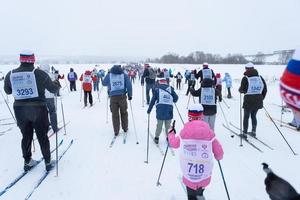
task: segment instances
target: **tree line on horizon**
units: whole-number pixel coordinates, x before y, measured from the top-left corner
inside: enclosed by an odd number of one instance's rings
[[[244,55],[240,54],[228,54],[224,57],[218,54],[206,53],[202,51],[195,51],[186,56],[181,56],[175,53],[168,53],[159,58],[150,59],[149,57],[145,62],[154,63],[176,64],[201,64],[205,62],[211,63],[214,64],[244,64],[250,61],[254,63],[255,64],[265,64],[266,59],[266,55],[261,52],[259,52],[254,56],[252,60],[248,60]],[[272,64],[286,64],[290,58],[291,57],[290,53],[288,56],[284,54],[281,54],[278,61]]]

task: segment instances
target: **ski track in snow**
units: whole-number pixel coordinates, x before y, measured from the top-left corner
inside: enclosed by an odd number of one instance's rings
[[[117,138],[112,148],[108,148],[113,136],[113,131],[110,111],[108,115],[108,123],[106,123],[106,103],[107,93],[106,87],[101,91],[99,103],[97,92],[93,92],[94,102],[98,102],[92,107],[87,109],[81,109],[84,101],[80,101],[80,85],[77,81],[77,92],[69,93],[67,89],[61,90],[65,114],[65,120],[71,123],[66,127],[67,135],[59,134],[59,140],[64,139],[63,149],[70,139],[74,139],[73,147],[62,159],[59,164],[59,177],[55,177],[55,171],[51,172],[46,179],[35,192],[30,199],[35,200],[46,200],[59,199],[63,200],[98,199],[121,199],[178,200],[186,199],[186,195],[178,178],[181,174],[177,150],[175,150],[175,157],[168,153],[160,181],[162,185],[157,188],[156,183],[163,158],[150,137],[149,163],[145,165],[146,155],[147,127],[147,106],[142,107],[141,87],[137,78],[134,86],[132,104],[139,144],[137,146],[129,105],[128,106],[129,129],[125,145],[122,134]],[[265,153],[260,153],[244,142],[242,148],[238,137],[230,138],[231,133],[222,126],[225,121],[219,108],[215,128],[216,135],[223,146],[225,154],[221,162],[229,191],[232,200],[263,200],[268,199],[265,189],[264,182],[265,174],[262,169],[261,162],[267,162],[275,173],[289,181],[300,192],[300,180],[297,174],[300,163],[299,156],[294,156],[277,131],[271,121],[267,118],[263,109],[258,111],[258,119],[257,136],[275,149],[272,151],[250,138]],[[17,126],[8,133],[0,137],[0,191],[23,170],[23,162],[20,145],[21,134]],[[237,92],[244,69],[243,65],[212,65],[213,71],[222,73],[229,72],[233,79],[233,86],[232,91],[234,99],[224,98],[230,109],[222,105],[228,121],[239,125],[239,93]],[[264,105],[273,117],[280,119],[280,108],[271,104],[281,104],[279,93],[278,81],[273,81],[274,78],[280,78],[285,66],[257,66],[259,73],[265,78],[268,85],[268,92]],[[33,187],[45,169],[42,162],[0,198],[1,200],[24,199],[26,195]],[[211,184],[206,189],[204,194],[208,200],[223,200],[227,199],[221,176],[217,162],[215,162]],[[296,152],[300,154],[300,133],[287,129],[279,127],[286,138]],[[175,90],[179,95],[178,107],[184,120],[187,120],[186,110],[188,98],[185,94],[188,85],[184,85],[181,91]],[[86,69],[92,69],[95,65],[55,65],[65,76],[72,66],[79,76]],[[185,69],[199,69],[200,65],[167,65],[153,64],[153,66],[168,67],[179,70],[183,73]],[[2,98],[0,104],[0,119],[9,118],[10,114]],[[153,109],[150,118],[150,129],[153,133],[156,126],[155,109]],[[175,127],[178,133],[183,126],[179,116],[174,106],[174,118],[178,122]],[[35,142],[36,150],[33,154],[33,158],[38,159],[41,155],[37,141]],[[292,121],[292,113],[286,113],[282,116],[284,121]],[[60,103],[58,103],[58,121],[62,121],[62,117]],[[1,66],[1,70],[5,73],[14,67]],[[13,98],[10,94],[8,98],[10,107],[12,108]],[[55,136],[50,139],[52,149],[55,145]],[[166,140],[162,132],[160,139],[162,143]],[[223,94],[225,97],[225,87],[223,83]],[[66,81],[61,81],[63,89]],[[112,65],[104,64],[106,68]],[[3,80],[0,85],[3,89]]]

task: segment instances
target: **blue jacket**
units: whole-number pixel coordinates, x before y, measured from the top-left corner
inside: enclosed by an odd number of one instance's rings
[[[149,107],[147,111],[148,115],[150,113],[155,103],[156,103],[156,118],[159,120],[169,120],[173,119],[173,105],[163,104],[158,104],[159,102],[159,94],[160,94],[159,90],[161,89],[166,90],[169,86],[171,89],[171,96],[173,97],[173,101],[175,104],[178,100],[178,95],[175,93],[174,88],[166,84],[157,84],[154,89],[153,96],[150,102]]]
[[[102,83],[104,87],[105,86],[109,86],[108,87],[109,96],[116,96],[125,95],[127,92],[129,97],[132,97],[132,85],[129,78],[127,74],[126,75],[120,65],[114,65],[111,69],[110,71],[105,77]],[[111,84],[110,75],[113,74],[118,75],[124,74],[124,89],[117,90],[113,91],[111,91]]]
[[[224,82],[226,83],[226,88],[231,88],[232,86],[232,80],[229,74],[227,73],[225,73],[225,76],[223,80],[221,81]]]

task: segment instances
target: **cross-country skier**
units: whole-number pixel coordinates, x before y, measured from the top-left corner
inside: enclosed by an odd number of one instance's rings
[[[39,142],[42,154],[45,162],[47,172],[53,168],[53,164],[51,161],[50,146],[47,134],[49,127],[48,113],[46,105],[45,94],[45,89],[53,93],[56,93],[60,87],[57,81],[52,81],[48,74],[41,70],[34,67],[35,55],[31,52],[27,51],[20,54],[20,60],[21,64],[18,68],[14,69],[7,74],[5,78],[4,87],[6,94],[12,94],[15,99],[14,106],[14,111],[18,127],[20,128],[22,135],[22,140],[21,144],[24,161],[24,170],[28,171],[38,162],[32,159],[31,146],[33,138],[33,131],[34,129]]]
[[[70,68],[70,73],[69,71],[67,78],[68,76],[68,80],[70,83],[70,91],[74,91],[72,90],[76,91],[76,87],[77,75],[73,68]]]
[[[208,123],[209,124],[211,129],[214,130],[217,108],[216,104],[217,102],[217,98],[219,98],[219,102],[223,101],[222,100],[222,96],[221,92],[217,89],[214,88],[214,82],[212,79],[206,78],[201,82],[201,87],[197,90],[195,90],[192,86],[190,89],[191,94],[194,96],[198,96],[199,98],[199,102],[203,105],[204,109],[204,121]]]
[[[186,94],[186,96],[188,96],[190,91],[190,88],[194,88],[196,83],[196,77],[195,79],[196,70],[192,70],[189,74],[188,72],[186,77],[188,80],[188,86]]]
[[[82,74],[79,80],[82,81],[82,88],[84,92],[84,105],[86,108],[87,104],[87,98],[89,98],[90,107],[91,106],[93,105],[92,88],[92,82],[94,81],[95,77],[93,77],[91,71],[87,70],[86,70],[84,74]]]
[[[300,122],[300,49],[297,49],[294,54],[293,57],[288,63],[287,67],[284,72],[280,80],[280,88],[281,96],[283,100],[287,105],[287,106],[291,108],[294,114],[294,117],[296,121]],[[300,128],[299,123],[297,129],[300,130]]]
[[[207,63],[203,63],[203,69],[200,70],[196,75],[196,79],[199,79],[200,77],[200,84],[205,78],[212,79],[214,81],[214,85],[216,84],[216,80],[215,75],[213,70],[209,68],[209,64]]]
[[[244,111],[243,126],[243,137],[247,138],[247,134],[252,135],[250,136],[256,137],[257,119],[256,117],[258,110],[263,108],[263,101],[267,93],[267,86],[264,79],[259,75],[257,70],[254,67],[253,63],[247,63],[245,67],[244,77],[242,79],[241,84],[239,90],[239,92],[245,94],[244,97],[243,107]],[[252,127],[252,131],[248,133],[248,124],[249,118],[251,115]]]
[[[58,82],[60,85],[61,86],[60,82],[59,81],[60,79],[64,79],[64,74],[60,75],[58,70],[55,70],[55,72],[54,70],[55,78]],[[57,93],[57,96],[60,96],[60,88]],[[54,68],[52,65],[53,69],[54,69]]]
[[[176,89],[179,90],[177,89],[181,90],[181,84],[183,77],[180,72],[178,72],[175,77],[176,79]]]
[[[159,143],[159,137],[161,133],[163,125],[164,123],[166,137],[171,124],[171,120],[173,119],[173,103],[175,103],[178,101],[178,97],[176,93],[175,92],[173,87],[168,85],[167,80],[164,78],[160,78],[159,80],[158,78],[158,83],[155,87],[154,89],[154,93],[147,111],[148,114],[150,114],[153,107],[156,103],[156,114],[157,124],[155,134],[154,142],[157,144]]]
[[[180,132],[180,134],[176,136],[176,132],[174,126],[168,135],[170,146],[174,148],[180,148],[180,164],[183,175],[183,183],[186,185],[187,191],[188,200],[205,200],[203,193],[205,189],[210,183],[213,169],[213,157],[218,160],[221,160],[223,157],[223,150],[221,145],[216,138],[214,131],[210,129],[209,125],[203,121],[203,107],[199,104],[194,104],[189,106],[188,116],[189,122],[185,123],[183,128]]]
[[[225,82],[228,94],[227,93],[227,98],[230,98],[228,99],[232,98],[231,91],[232,83],[232,79],[229,73],[226,72],[225,75],[224,79],[221,81]]]
[[[58,129],[57,122],[57,115],[56,108],[55,95],[54,94],[50,92],[46,89],[45,91],[46,103],[48,110],[49,113],[51,126],[54,133],[57,133]],[[40,69],[47,73],[52,81],[56,80],[54,74],[50,72],[50,65],[48,64],[41,64]]]
[[[220,73],[216,73],[215,77],[216,79],[216,90],[217,88],[220,92],[221,94],[222,92],[222,81],[221,74]]]
[[[98,72],[96,68],[94,68],[92,72],[93,82],[93,90],[94,92],[99,91],[99,87],[100,77],[98,76]]]
[[[120,126],[120,114],[121,116],[121,125],[124,132],[128,132],[128,127],[127,96],[128,94],[128,100],[131,101],[132,99],[132,85],[130,80],[128,76],[123,70],[120,65],[114,65],[106,76],[103,81],[103,86],[108,86],[108,90],[110,99],[110,107],[112,114],[112,119],[114,132],[115,136],[119,136]]]
[[[144,87],[144,82],[146,82],[146,99],[148,106],[150,102],[150,91],[151,89],[153,95],[153,89],[155,85],[156,73],[154,69],[148,64],[145,64],[145,68],[142,76],[141,83],[142,87]]]

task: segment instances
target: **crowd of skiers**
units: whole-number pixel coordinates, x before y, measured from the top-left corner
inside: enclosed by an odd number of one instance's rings
[[[154,106],[156,107],[156,117],[157,121],[154,142],[159,145],[159,139],[164,126],[165,138],[173,148],[180,148],[180,165],[183,175],[183,182],[186,186],[188,199],[204,199],[203,191],[210,183],[213,165],[213,157],[219,161],[223,158],[223,149],[215,134],[215,125],[218,102],[222,102],[222,82],[226,82],[227,98],[232,98],[232,78],[228,72],[222,80],[220,73],[216,73],[210,68],[208,63],[203,63],[201,70],[186,70],[183,76],[179,71],[174,75],[172,69],[154,69],[150,64],[129,66],[114,65],[107,73],[102,69],[87,70],[78,78],[81,82],[81,88],[84,93],[84,106],[93,105],[92,91],[99,92],[100,81],[102,86],[107,87],[110,101],[110,110],[112,114],[112,120],[114,135],[118,137],[121,128],[126,134],[128,130],[128,107],[127,100],[131,103],[133,96],[132,84],[134,83],[137,75],[145,92],[147,107],[148,118]],[[59,96],[60,80],[64,80],[64,74],[60,75],[59,71],[47,64],[41,64],[38,69],[34,67],[35,55],[31,52],[21,52],[20,57],[21,66],[10,71],[5,78],[4,89],[7,94],[12,94],[15,99],[13,106],[18,126],[22,134],[22,141],[21,145],[24,161],[24,171],[30,170],[37,162],[31,158],[31,145],[34,129],[37,136],[45,162],[46,170],[51,170],[54,164],[51,160],[49,141],[47,134],[49,127],[49,115],[52,128],[54,132],[58,132],[55,96]],[[242,138],[247,139],[247,134],[256,137],[257,121],[256,117],[258,110],[263,108],[263,101],[267,93],[267,86],[265,80],[259,74],[252,63],[247,63],[245,67],[245,71],[238,91],[244,95],[243,106],[244,113]],[[284,101],[293,111],[296,120],[300,120],[300,52],[296,51],[294,58],[289,63],[281,79],[280,85],[281,95]],[[182,79],[185,78],[185,83],[188,85],[186,95],[199,98],[188,107],[188,120],[181,131],[176,136],[176,127],[172,126],[174,104],[180,100],[176,91],[170,83],[172,78],[176,78],[176,90],[182,90]],[[76,91],[77,73],[71,67],[67,76],[70,86],[70,91]],[[248,132],[248,121],[251,116],[251,132]],[[274,198],[270,199],[288,199],[286,198]],[[196,87],[199,82],[199,88]]]

